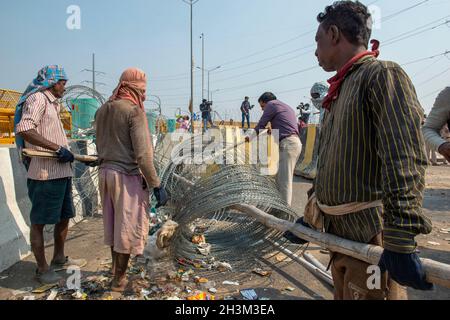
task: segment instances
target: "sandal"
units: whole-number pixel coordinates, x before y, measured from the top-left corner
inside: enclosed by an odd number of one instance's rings
[[[65,260],[66,261],[61,263],[52,261],[51,264],[51,269],[52,267],[54,271],[60,271],[65,269],[71,266],[76,266],[80,268],[81,268],[87,265],[87,260],[83,259],[73,259],[68,256],[66,256]]]

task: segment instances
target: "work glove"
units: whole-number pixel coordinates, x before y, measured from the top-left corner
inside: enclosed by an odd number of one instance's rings
[[[97,160],[89,162],[84,162],[85,165],[93,168],[98,167],[100,164],[100,162],[97,158]]]
[[[74,157],[73,153],[64,147],[61,146],[56,152],[58,159],[59,162],[63,163],[72,162],[75,160]]]
[[[158,187],[160,188],[154,188],[153,192],[155,197],[157,201],[156,207],[154,208],[158,208],[162,206],[166,205],[169,199],[168,195],[166,191],[163,187]]]
[[[308,243],[309,241],[299,238],[295,235],[289,231],[286,231],[283,235],[284,238],[288,240],[292,243],[302,245]],[[297,224],[301,224],[303,226],[311,229],[311,226],[304,221],[304,217],[300,217],[295,223]]]
[[[395,281],[401,285],[410,287],[419,290],[431,290],[435,287],[433,284],[426,281],[426,276],[421,261],[416,253],[409,253],[409,254],[393,252],[385,249],[378,264],[382,272],[388,271],[390,277]]]

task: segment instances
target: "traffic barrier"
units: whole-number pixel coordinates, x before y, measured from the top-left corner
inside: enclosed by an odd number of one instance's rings
[[[317,162],[319,134],[318,126],[315,124],[309,124],[307,128],[306,139],[306,146],[302,146],[302,153],[297,163],[294,173],[296,176],[300,176],[309,179],[314,179],[317,171]]]
[[[11,146],[2,146],[0,149],[0,161],[2,168],[0,171],[0,273],[26,257],[30,254],[30,246],[29,231],[30,221],[29,216],[31,205],[28,197],[27,182],[27,173],[23,165],[19,160],[17,149]],[[97,211],[99,202],[97,193],[90,197],[82,197],[82,191],[86,185],[80,185],[81,180],[74,179],[73,188],[73,192],[76,217],[71,220],[70,227],[82,220],[86,216],[91,215]],[[95,189],[97,185],[96,175],[91,175],[90,175],[91,168],[79,163],[74,163],[74,168],[75,178],[83,176],[83,184],[92,183]],[[87,141],[74,141],[70,143],[72,151],[77,153],[86,154],[91,154],[95,153],[93,145]],[[53,237],[52,226],[47,226],[44,236],[47,243]],[[91,176],[91,182],[87,181]]]

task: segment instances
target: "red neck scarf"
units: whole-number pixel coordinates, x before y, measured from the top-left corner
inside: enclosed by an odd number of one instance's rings
[[[324,99],[323,104],[322,104],[325,109],[329,110],[332,102],[338,99],[339,93],[340,88],[348,72],[350,71],[354,64],[364,57],[367,56],[371,56],[378,57],[380,52],[379,47],[380,44],[378,40],[371,40],[372,47],[371,51],[366,51],[359,54],[354,57],[349,61],[338,71],[336,75],[328,80],[330,87],[327,95]]]

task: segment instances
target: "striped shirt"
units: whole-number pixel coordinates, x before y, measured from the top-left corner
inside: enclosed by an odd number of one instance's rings
[[[369,202],[382,199],[383,208],[374,208],[343,216],[325,216],[325,227],[327,232],[355,241],[367,243],[383,230],[384,247],[391,251],[407,253],[413,252],[416,248],[415,235],[431,233],[431,222],[422,212],[423,195],[425,184],[425,172],[427,160],[424,150],[424,141],[421,131],[421,121],[423,117],[423,110],[418,100],[412,82],[400,66],[392,62],[380,61],[372,57],[365,57],[356,63],[343,82],[338,99],[332,103],[330,112],[326,112],[320,137],[318,172],[314,187],[318,200],[326,205],[332,206],[355,202]]]
[[[49,90],[42,92],[38,92],[29,96],[24,104],[21,121],[18,123],[16,131],[18,133],[34,129],[44,138],[58,145],[68,148],[68,142],[60,117],[60,105],[57,99]],[[73,175],[71,163],[61,163],[54,159],[32,158],[28,172],[28,178],[34,180],[51,180],[69,177]],[[45,149],[25,142],[25,147],[35,150],[49,151]]]

